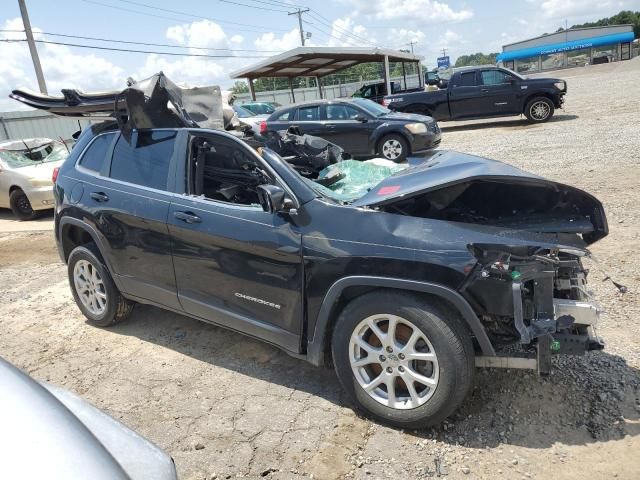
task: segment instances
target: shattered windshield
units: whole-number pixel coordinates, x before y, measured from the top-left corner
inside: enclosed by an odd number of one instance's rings
[[[11,168],[20,168],[41,163],[55,162],[63,160],[68,156],[67,148],[62,144],[57,141],[48,143],[29,148],[25,145],[25,149],[13,149],[9,150],[0,148],[0,158]]]

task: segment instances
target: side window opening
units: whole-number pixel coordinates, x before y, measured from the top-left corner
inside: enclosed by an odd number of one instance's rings
[[[189,193],[198,196],[203,196],[207,199],[249,206],[253,205],[260,206],[257,187],[264,184],[272,184],[273,181],[256,158],[249,150],[231,139],[208,137],[196,137],[191,141],[189,170]]]
[[[481,83],[486,86],[493,85],[498,85],[508,83],[508,80],[511,76],[502,72],[498,70],[486,70],[481,72]]]
[[[315,121],[319,120],[319,106],[311,106],[309,107],[302,107],[298,109],[298,121]]]

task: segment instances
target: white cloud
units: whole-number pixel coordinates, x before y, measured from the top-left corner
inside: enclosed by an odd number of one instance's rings
[[[473,11],[468,9],[454,10],[445,2],[434,0],[349,0],[352,6],[356,9],[356,13],[370,16],[380,20],[404,19],[428,22],[449,21],[461,21],[473,17]]]
[[[376,44],[375,38],[370,35],[365,26],[358,24],[349,16],[336,19],[332,23],[331,35],[328,40],[327,46],[372,46]]]
[[[299,29],[296,28],[283,34],[282,36],[277,36],[274,32],[269,32],[258,36],[254,42],[255,47],[260,51],[284,51],[295,48],[300,45],[300,36]]]
[[[99,90],[115,88],[119,86],[124,86],[126,76],[122,68],[105,59],[94,54],[76,54],[68,47],[60,45],[45,44],[39,43],[38,50],[49,93],[55,95],[62,88],[74,88],[84,90]],[[38,87],[28,47],[25,42],[13,43],[0,42],[0,98],[0,111],[15,110],[24,108],[21,104],[7,97],[11,90],[22,87],[38,91]],[[23,28],[21,20],[18,18],[4,21],[2,30],[19,30]],[[0,39],[10,39],[15,40],[24,38],[24,34],[8,32],[4,32],[0,34]],[[41,30],[34,28],[34,36],[38,39],[42,39]]]
[[[409,49],[409,42],[417,42],[418,46],[413,48],[420,48],[425,42],[426,35],[420,30],[414,30],[402,28],[391,28],[388,32],[387,38],[389,46],[393,48],[398,48]]]

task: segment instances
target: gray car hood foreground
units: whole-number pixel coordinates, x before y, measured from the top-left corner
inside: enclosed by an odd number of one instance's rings
[[[37,382],[4,360],[0,358],[0,448],[3,457],[0,466],[0,477],[10,479],[90,479],[94,480],[143,479],[171,480],[177,478],[173,460],[162,450],[114,419],[68,391]]]

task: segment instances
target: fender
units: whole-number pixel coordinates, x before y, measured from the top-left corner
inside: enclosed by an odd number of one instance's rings
[[[457,292],[447,287],[435,283],[423,282],[384,277],[364,276],[348,276],[337,281],[330,287],[325,296],[319,312],[313,336],[307,343],[307,360],[318,367],[324,363],[324,348],[327,330],[329,325],[331,310],[345,288],[352,286],[371,286],[404,290],[427,293],[441,298],[451,303],[460,313],[478,342],[482,351],[483,356],[496,356],[495,351],[480,321],[466,300]]]
[[[62,237],[63,227],[66,225],[72,225],[82,229],[88,233],[97,247],[106,265],[110,272],[114,272],[109,257],[105,254],[106,248],[98,233],[93,226],[79,219],[73,217],[63,216],[58,225],[58,230],[56,233],[59,254],[63,262],[66,263],[66,259],[64,255],[64,249],[62,241]],[[117,275],[112,274],[111,276],[118,289],[122,292],[122,289]]]

